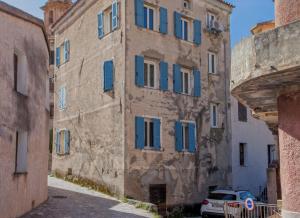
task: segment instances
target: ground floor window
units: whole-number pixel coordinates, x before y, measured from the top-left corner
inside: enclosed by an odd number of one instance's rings
[[[56,153],[60,155],[63,155],[70,154],[70,131],[65,129],[63,130],[57,130],[56,133]]]

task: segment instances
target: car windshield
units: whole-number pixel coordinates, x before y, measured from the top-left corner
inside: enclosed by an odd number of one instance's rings
[[[254,200],[255,202],[256,200],[256,198],[249,192],[241,192],[240,195],[240,199],[243,201],[247,199],[248,198],[250,198]]]
[[[236,195],[232,194],[218,193],[210,193],[208,197],[208,199],[217,200],[236,200]]]

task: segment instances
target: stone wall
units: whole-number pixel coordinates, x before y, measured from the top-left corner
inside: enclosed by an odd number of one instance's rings
[[[289,23],[293,22],[300,19],[300,4],[299,0],[275,0],[275,23],[277,27],[280,26],[285,25]]]
[[[48,125],[49,111],[46,110],[46,88],[48,59],[49,59],[46,41],[41,27],[0,11],[0,51],[0,73],[1,77],[0,84],[1,89],[0,96],[0,166],[0,194],[1,192],[0,205],[1,217],[5,218],[18,217],[45,201],[48,193],[47,186],[48,152],[49,138]],[[27,83],[28,87],[28,96],[23,96],[14,90],[14,52],[17,50],[24,53],[27,61],[28,71]],[[15,174],[16,156],[16,132],[21,130],[28,132],[27,169],[27,173],[19,174]]]

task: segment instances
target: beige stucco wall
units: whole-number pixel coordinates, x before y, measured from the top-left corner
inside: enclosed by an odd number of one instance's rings
[[[192,203],[199,203],[201,199],[205,198],[208,191],[208,186],[218,185],[223,186],[230,184],[231,163],[230,136],[231,132],[229,107],[226,107],[225,98],[229,101],[230,48],[229,29],[229,8],[215,0],[203,1],[194,1],[193,10],[188,12],[191,17],[201,19],[204,30],[207,10],[215,12],[226,30],[220,37],[203,30],[202,36],[202,45],[198,47],[188,42],[181,42],[174,37],[173,22],[173,15],[174,9],[182,13],[182,1],[177,0],[171,2],[166,0],[156,1],[147,1],[159,6],[168,7],[169,34],[165,36],[159,33],[136,28],[134,21],[134,1],[121,1],[121,24],[120,29],[106,36],[100,41],[97,36],[97,15],[100,10],[111,4],[110,0],[101,1],[89,0],[82,2],[75,6],[75,12],[69,14],[54,28],[56,33],[56,47],[66,39],[70,39],[71,47],[70,62],[56,69],[55,104],[57,104],[57,95],[59,87],[65,84],[67,88],[67,107],[65,111],[59,111],[55,105],[55,128],[67,128],[71,130],[71,154],[67,156],[53,156],[53,170],[66,174],[70,167],[73,174],[105,184],[113,191],[142,200],[149,201],[149,184],[167,184],[167,204]],[[134,61],[135,55],[143,55],[166,60],[169,64],[169,91],[165,92],[135,87],[135,66]],[[162,119],[162,152],[135,150],[135,116],[147,116],[158,117]],[[202,75],[202,98],[173,94],[173,72],[172,67],[174,63],[200,68]],[[175,152],[174,131],[175,120],[194,120],[197,124],[197,143],[201,147],[196,154],[180,153]],[[115,67],[114,96],[103,93],[102,66],[103,61],[113,58]],[[218,74],[208,76],[207,55],[208,50],[218,52]],[[210,128],[209,103],[219,103],[219,124],[221,128],[215,129]]]
[[[49,136],[48,131],[48,119],[49,113],[46,109],[46,86],[48,59],[48,51],[45,39],[41,28],[33,24],[7,14],[0,11],[0,51],[0,73],[1,77],[0,84],[1,89],[0,96],[0,167],[0,209],[1,217],[6,218],[17,217],[27,212],[47,199],[47,165]],[[25,53],[28,65],[28,96],[24,97],[14,91],[14,84],[13,57],[15,49]],[[21,129],[28,131],[27,174],[15,175],[16,143],[16,130]]]

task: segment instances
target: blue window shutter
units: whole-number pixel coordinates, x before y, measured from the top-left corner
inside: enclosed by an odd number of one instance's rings
[[[140,87],[143,87],[144,85],[144,57],[142,56],[135,56],[135,77],[136,85]]]
[[[196,97],[200,97],[201,95],[201,74],[199,70],[194,69],[193,71],[194,77],[194,96]]]
[[[182,123],[178,121],[175,124],[175,145],[176,151],[181,152],[183,149],[183,145],[182,130]]]
[[[103,38],[104,34],[104,30],[103,19],[103,12],[101,11],[98,15],[98,36],[100,39]]]
[[[173,78],[174,82],[173,84],[174,92],[177,93],[182,93],[182,83],[181,70],[181,66],[176,64],[174,64],[173,67]]]
[[[113,76],[114,72],[113,65],[113,61],[111,60],[104,62],[103,70],[104,74],[104,92],[111,91],[113,88]]]
[[[174,33],[176,37],[176,38],[181,39],[182,39],[182,32],[181,17],[182,17],[181,14],[175,11],[174,14]]]
[[[70,42],[71,41],[67,40],[67,61],[71,60],[70,59]]]
[[[58,134],[60,134],[58,129],[56,129],[56,153],[59,154],[60,152],[60,135]]]
[[[118,21],[119,23],[118,18],[118,1],[116,0],[114,0],[112,6],[112,30],[114,30],[118,28]]]
[[[188,127],[189,133],[189,152],[193,153],[195,152],[196,144],[196,138],[195,129],[196,131],[195,124],[193,123],[189,123]]]
[[[64,62],[70,61],[69,60],[70,47],[70,43],[69,40],[66,40],[64,43]]]
[[[149,9],[149,29],[152,30],[153,30],[154,17],[154,13],[153,9]]]
[[[70,152],[70,132],[69,130],[65,130],[64,133],[65,139],[64,137],[64,142],[65,154],[69,154]]]
[[[167,91],[168,89],[168,63],[161,61],[160,64],[160,89],[164,91]]]
[[[144,131],[145,127],[144,118],[140,117],[136,117],[135,120],[135,145],[137,149],[144,149],[144,145],[145,141]]]
[[[56,50],[56,66],[58,67],[60,64],[60,47],[57,47]]]
[[[147,7],[144,7],[144,22],[143,27],[146,28],[147,28],[148,24],[147,26],[148,20],[148,11]]]
[[[194,20],[194,42],[196,45],[200,45],[201,43],[201,21],[199,20]]]
[[[160,150],[161,148],[160,130],[161,123],[160,119],[153,119],[154,131],[154,147],[156,150]]]
[[[135,0],[135,22],[138,27],[144,27],[144,1],[142,0]]]
[[[160,32],[164,34],[167,34],[168,32],[168,12],[166,8],[160,7]]]

